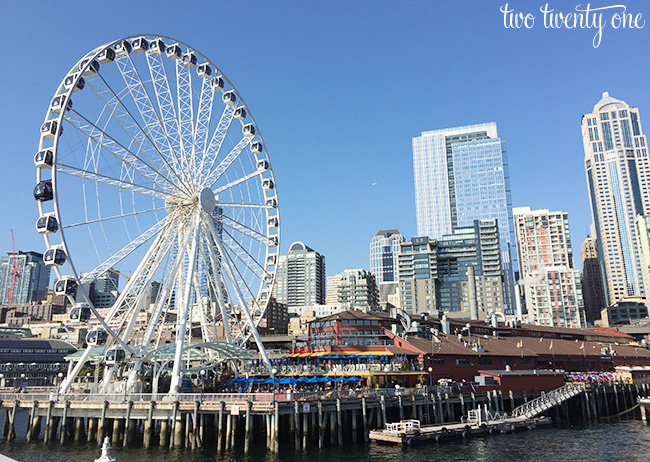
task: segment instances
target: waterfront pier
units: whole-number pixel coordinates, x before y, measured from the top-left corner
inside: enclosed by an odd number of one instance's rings
[[[253,445],[265,445],[270,451],[277,452],[281,445],[301,449],[367,441],[370,430],[384,428],[387,423],[414,418],[424,425],[457,422],[472,409],[486,408],[492,412],[511,412],[517,407],[543,395],[542,392],[504,392],[495,390],[475,393],[426,392],[422,389],[401,388],[315,393],[247,393],[155,395],[148,394],[122,395],[68,394],[57,397],[53,394],[11,393],[0,394],[3,424],[3,437],[7,439],[24,438],[29,441],[42,440],[48,444],[65,444],[77,441],[96,441],[99,446],[108,435],[114,446],[161,446],[194,450],[210,446],[221,451],[239,447],[248,452]],[[549,409],[546,415],[555,419],[586,420],[617,417],[650,397],[649,386],[612,382],[582,384],[584,391]]]

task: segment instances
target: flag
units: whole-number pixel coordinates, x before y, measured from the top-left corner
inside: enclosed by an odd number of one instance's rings
[[[585,346],[583,341],[580,347],[580,349],[584,350]]]
[[[523,346],[523,341],[521,341],[517,343],[517,347],[520,348],[524,347]]]
[[[552,350],[553,348],[553,340],[551,340],[549,348],[549,350]]]

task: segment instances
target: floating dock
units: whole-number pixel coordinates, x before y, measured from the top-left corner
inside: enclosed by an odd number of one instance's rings
[[[548,417],[540,417],[528,418],[523,416],[517,417],[509,417],[505,414],[496,413],[492,414],[487,411],[479,410],[472,410],[469,415],[460,422],[441,425],[434,425],[420,426],[419,420],[408,420],[387,424],[385,429],[369,431],[369,440],[376,442],[404,445],[409,445],[427,442],[438,442],[446,440],[498,434],[506,434],[520,430],[531,429],[552,424],[552,420]]]

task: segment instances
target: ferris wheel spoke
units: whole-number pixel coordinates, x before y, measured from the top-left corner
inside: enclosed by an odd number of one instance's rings
[[[108,221],[133,216],[141,215],[154,212],[165,210],[165,207],[157,207],[159,208],[148,209],[135,212],[121,214],[108,217],[104,217],[96,219],[64,225],[61,225],[62,229],[66,229]]]
[[[273,209],[274,207],[270,205],[262,204],[255,204],[233,203],[226,203],[218,202],[218,206],[224,208],[250,208],[269,209]]]
[[[171,92],[166,69],[163,62],[163,54],[154,54],[149,51],[147,57],[151,76],[162,120],[162,126],[167,136],[170,140],[175,151],[180,152],[182,149],[179,126],[174,99]]]
[[[162,180],[172,187],[175,186],[154,167],[142,161],[138,156],[111,137],[94,124],[89,121],[76,111],[72,111],[79,119],[67,115],[64,120],[90,139],[99,147],[104,149],[118,159],[125,165],[134,170],[147,179],[153,184],[164,190],[169,188],[160,184],[158,180]]]
[[[245,290],[250,296],[250,301],[253,307],[263,313],[264,309],[259,304],[259,302],[246,283],[239,270],[230,257],[224,250],[220,239],[216,239],[215,242],[219,250],[220,254],[224,256],[223,264],[226,274],[230,280],[240,302],[241,311],[244,313],[246,321],[244,328],[239,334],[245,338],[241,341],[245,341],[248,336],[253,335],[259,347],[262,343],[257,330],[261,317],[255,320],[252,315],[242,291]],[[264,349],[260,347],[260,351],[266,364],[270,365]]]
[[[194,139],[194,122],[192,90],[191,65],[185,66],[182,59],[176,59],[176,80],[178,111],[179,131],[181,142],[181,165],[185,169],[193,173],[193,166],[192,159]]]
[[[156,143],[151,137],[148,128],[144,129],[108,82],[99,73],[99,80],[89,79],[89,85],[108,111],[147,159],[152,167],[156,165],[147,153],[148,149],[145,149],[145,145],[149,145],[162,162],[162,166],[167,173],[169,177],[175,177],[178,181],[177,183],[183,188],[184,185],[177,171],[169,162],[166,156],[161,152]],[[104,87],[99,89],[100,85],[93,85],[93,83],[100,84]],[[106,101],[110,99],[111,105]]]
[[[226,291],[225,284],[222,279],[222,271],[219,257],[217,255],[215,250],[216,246],[214,243],[211,232],[210,233],[211,227],[209,225],[206,230],[205,226],[203,230],[204,239],[207,245],[208,254],[213,273],[213,277],[209,278],[220,312],[224,330],[224,334],[228,342],[232,343],[232,337],[231,333],[227,307],[223,299],[224,291]]]
[[[255,171],[239,178],[223,186],[221,186],[214,190],[214,194],[217,195],[225,191],[245,182],[251,179],[259,176],[261,172]]]
[[[204,170],[209,173],[213,168],[222,146],[225,137],[232,122],[235,110],[234,105],[227,104],[224,108],[218,124],[214,132],[209,145],[205,152],[202,155],[200,166],[199,184],[205,184],[206,182],[207,175],[204,176]]]
[[[267,245],[268,241],[268,237],[261,233],[228,216],[222,214],[220,217],[222,220],[222,224],[247,236],[254,239],[263,244]]]
[[[166,224],[169,217],[165,217],[125,246],[120,250],[89,273],[85,274],[82,278],[82,283],[94,281],[98,276],[102,274],[110,268],[114,266],[158,233]]]
[[[222,239],[223,244],[225,245],[238,260],[260,280],[263,280],[265,275],[271,275],[266,270],[264,266],[262,265],[253,257],[236,241],[232,237],[225,229],[224,231],[231,239]]]
[[[194,130],[195,135],[192,155],[193,163],[200,155],[201,161],[199,166],[193,165],[193,177],[199,177],[203,165],[203,161],[208,140],[209,131],[215,92],[212,86],[210,78],[202,78],[202,84],[196,121],[196,126]]]
[[[204,184],[208,187],[212,188],[214,184],[218,181],[221,176],[239,156],[242,152],[250,143],[252,138],[248,137],[243,137],[238,143],[210,174],[206,179]]]
[[[115,61],[129,90],[131,96],[137,107],[144,122],[150,137],[156,147],[157,151],[170,162],[172,168],[178,176],[182,178],[184,182],[189,183],[185,170],[183,170],[182,165],[176,154],[171,141],[163,127],[157,112],[154,107],[150,97],[129,54],[119,57]]]
[[[57,172],[102,184],[134,192],[164,200],[171,196],[182,200],[182,198],[178,196],[169,194],[162,191],[128,182],[115,178],[110,177],[63,164],[57,164],[56,169]]]

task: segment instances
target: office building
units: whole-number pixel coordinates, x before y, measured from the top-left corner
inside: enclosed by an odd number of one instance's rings
[[[591,325],[597,320],[601,318],[601,310],[606,307],[604,295],[604,289],[603,276],[598,256],[596,238],[588,236],[583,242],[581,246],[582,267],[581,280],[586,321]],[[591,235],[596,235],[593,231]]]
[[[472,226],[455,228],[453,232],[444,235],[438,240],[427,237],[415,237],[401,244],[398,258],[399,272],[399,292],[401,309],[412,314],[438,314],[445,313],[454,317],[472,317],[471,306],[475,302],[477,319],[484,319],[487,313],[496,311],[504,312],[505,302],[497,220],[475,220]]]
[[[606,91],[591,112],[583,115],[581,124],[584,150],[584,160],[598,255],[605,281],[605,301],[608,306],[626,297],[645,296],[638,240],[635,224],[637,215],[650,215],[650,166],[648,161],[647,140],[642,130],[638,108],[629,106],[624,101],[611,97]]]
[[[519,207],[513,209],[520,275],[520,280],[525,299],[529,322],[546,326],[580,328],[586,326],[579,270],[574,270],[573,255],[567,212],[551,212],[547,210],[533,210],[529,207]]]
[[[514,250],[514,230],[512,222],[512,205],[508,164],[505,142],[498,134],[495,122],[475,125],[422,132],[421,136],[413,138],[413,155],[418,235],[438,239],[451,233],[455,228],[472,227],[475,220],[498,219],[501,257],[503,268],[506,312],[514,311],[514,283],[517,269],[516,254]]]
[[[14,253],[10,252],[7,255],[0,258],[0,304],[8,304],[11,292],[12,294],[11,304],[26,304],[32,302],[39,302],[46,299],[50,276],[50,268],[44,264],[42,254],[30,251],[26,252],[20,251]],[[17,271],[14,279],[14,267]]]
[[[326,299],[326,284],[325,257],[301,242],[293,242],[288,253],[279,255],[276,278],[277,282],[274,288],[275,297],[278,303],[288,306],[298,306],[320,304],[324,304]]]
[[[400,243],[404,241],[404,238],[396,228],[389,230],[381,230],[372,238],[370,246],[370,271],[375,277],[377,283],[397,281],[397,258]]]

